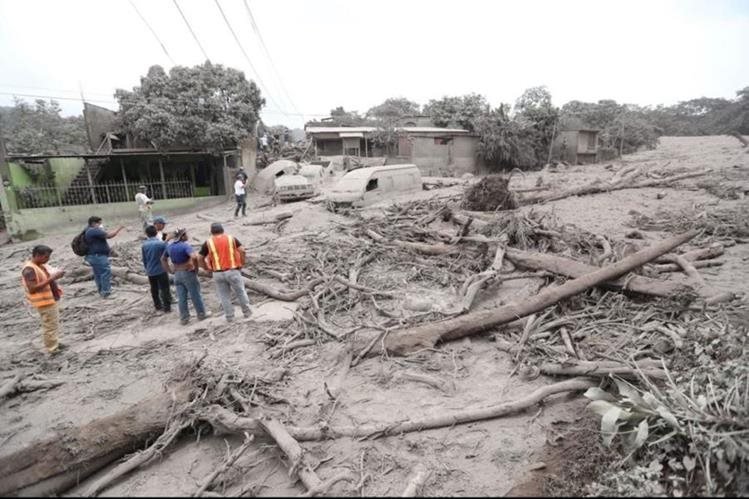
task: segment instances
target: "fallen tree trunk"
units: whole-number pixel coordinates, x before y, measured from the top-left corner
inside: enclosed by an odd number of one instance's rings
[[[310,427],[288,427],[288,432],[296,441],[317,441],[344,437],[359,438],[374,438],[436,428],[448,427],[458,424],[497,418],[517,413],[534,406],[544,399],[555,394],[586,389],[599,384],[598,380],[578,377],[539,388],[521,399],[476,409],[465,409],[451,413],[444,410],[437,415],[418,418],[407,421],[397,421],[349,426],[332,426],[322,425]],[[236,433],[257,431],[260,419],[251,417],[242,417],[220,406],[213,406],[201,419],[213,425],[215,429],[225,433]]]
[[[126,454],[138,450],[144,442],[162,433],[174,406],[188,401],[190,392],[186,387],[177,387],[171,395],[161,394],[147,398],[124,410],[81,426],[63,430],[52,437],[37,441],[22,449],[0,458],[0,496],[17,495],[34,495],[38,496],[57,494],[66,490],[97,470]]]
[[[598,267],[567,258],[554,255],[529,252],[512,248],[507,248],[506,253],[507,258],[517,265],[534,270],[544,270],[572,278],[577,278],[598,270]],[[688,285],[659,280],[636,275],[600,283],[601,287],[613,290],[627,290],[652,296],[665,297],[671,297],[684,294],[694,294],[694,290]]]
[[[394,240],[387,240],[387,242],[403,248],[412,250],[427,255],[444,255],[459,252],[460,248],[456,246],[439,243],[437,244],[431,244]],[[365,233],[374,240],[380,242],[385,242],[385,237],[371,230],[365,230]]]
[[[568,197],[586,195],[625,189],[633,189],[651,187],[656,187],[670,184],[676,181],[705,175],[712,170],[707,170],[687,173],[679,175],[676,175],[661,179],[654,179],[635,183],[623,182],[618,182],[614,184],[599,182],[577,187],[560,192],[546,195],[525,198],[520,200],[521,205],[525,205],[549,202],[563,199]]]
[[[259,419],[259,424],[265,431],[276,443],[289,459],[289,475],[292,476],[296,474],[309,492],[320,488],[322,482],[317,475],[311,462],[308,455],[295,439],[289,433],[283,424],[273,418],[268,417]]]
[[[579,361],[570,364],[544,363],[539,366],[541,374],[561,376],[602,376],[615,375],[626,378],[637,378],[638,374],[638,369],[621,363],[609,361]],[[657,379],[666,379],[666,374],[664,370],[660,368],[658,364],[654,365],[649,362],[638,362],[638,366],[642,372],[650,377]]]
[[[263,294],[272,298],[283,301],[294,301],[306,295],[318,285],[325,281],[322,279],[316,279],[312,281],[305,287],[299,290],[293,291],[285,290],[281,291],[269,286],[250,279],[246,273],[242,271],[243,280],[246,288]]]
[[[666,263],[664,264],[660,264],[654,265],[654,270],[659,273],[672,272],[682,272],[682,267],[675,263]],[[713,267],[718,266],[722,266],[724,262],[717,260],[699,260],[690,263],[696,269]]]
[[[433,348],[439,341],[450,341],[481,332],[542,310],[560,301],[607,281],[615,279],[674,249],[697,235],[699,231],[691,230],[634,253],[618,262],[573,279],[560,286],[543,290],[535,296],[520,303],[513,303],[490,310],[475,312],[438,322],[425,324],[410,328],[392,331],[383,341],[385,350],[394,354],[403,355],[425,348]],[[369,355],[375,355],[381,353],[378,348],[373,348]]]

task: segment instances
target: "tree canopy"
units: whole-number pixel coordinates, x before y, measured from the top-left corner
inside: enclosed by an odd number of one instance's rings
[[[53,100],[47,101],[39,99],[32,105],[20,99],[16,98],[12,107],[0,108],[0,130],[6,142],[6,148],[9,152],[23,154],[60,154],[67,153],[72,154],[84,152],[89,150],[83,116],[62,117],[59,103]]]
[[[366,114],[366,118],[386,122],[394,122],[406,116],[419,114],[420,110],[420,105],[405,98],[389,98],[382,103],[369,109]]]
[[[490,112],[490,106],[486,98],[480,94],[472,93],[461,96],[450,97],[446,96],[438,100],[431,99],[424,107],[424,114],[430,115],[435,125],[445,127],[454,123],[470,131],[474,131],[474,123],[477,118]]]
[[[176,146],[187,145],[217,152],[233,147],[253,132],[260,110],[265,103],[256,84],[247,80],[242,71],[207,62],[202,65],[191,67],[175,66],[167,74],[161,66],[152,66],[145,77],[141,77],[141,85],[130,91],[118,89],[115,94],[120,106],[118,121],[122,131],[132,134],[136,138],[150,143],[160,150]]]

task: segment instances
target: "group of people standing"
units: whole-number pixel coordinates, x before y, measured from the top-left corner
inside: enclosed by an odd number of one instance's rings
[[[141,246],[142,263],[149,280],[151,294],[155,310],[165,313],[171,312],[172,298],[170,280],[174,282],[181,325],[187,325],[190,319],[189,302],[191,302],[198,320],[204,320],[212,314],[205,307],[197,273],[202,269],[211,276],[227,322],[235,321],[235,311],[231,299],[232,292],[236,295],[245,319],[253,315],[241,272],[246,256],[244,247],[238,239],[225,233],[221,223],[211,223],[210,235],[197,252],[189,242],[186,228],[181,228],[171,233],[166,232],[166,220],[162,217],[156,217],[144,229],[146,237]],[[31,259],[25,263],[22,269],[22,282],[29,303],[38,311],[41,321],[44,345],[49,354],[54,355],[63,347],[59,341],[59,310],[58,303],[63,293],[58,281],[66,273],[48,265],[53,249],[45,245],[37,245],[32,250]],[[86,250],[85,261],[91,266],[98,294],[105,299],[113,296],[111,282],[112,275],[110,261],[111,250],[108,240],[117,236],[125,227],[121,226],[111,231],[104,228],[101,217],[91,216],[84,232]]]

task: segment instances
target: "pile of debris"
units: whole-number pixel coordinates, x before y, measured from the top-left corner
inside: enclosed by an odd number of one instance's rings
[[[279,149],[272,150],[270,148],[266,150],[258,149],[256,160],[256,168],[261,169],[278,160],[290,160],[299,163],[305,161],[312,161],[314,154],[311,146],[312,142],[308,140],[304,142],[300,141],[296,143],[286,143]]]
[[[431,355],[437,345],[481,334],[490,334],[497,347],[511,355],[515,373],[527,380],[538,376],[571,377],[539,388],[518,399],[475,408],[432,410],[433,416],[349,425],[316,424],[301,426],[281,422],[282,411],[272,409],[274,379],[235,372],[223,362],[203,362],[202,358],[174,375],[167,394],[157,395],[115,415],[73,428],[0,459],[1,493],[56,493],[146,441],[153,443],[89,485],[84,495],[96,495],[119,478],[159,456],[182,432],[207,426],[220,434],[245,434],[245,443],[228,456],[225,464],[208,477],[197,495],[203,494],[249,446],[255,435],[268,435],[288,457],[290,473],[298,476],[310,496],[327,493],[337,482],[358,480],[347,472],[322,480],[300,442],[345,438],[376,438],[506,416],[530,408],[553,394],[584,391],[592,411],[600,415],[605,445],[617,441],[628,455],[647,452],[680,478],[670,489],[681,494],[740,492],[745,483],[737,483],[749,464],[749,381],[746,327],[734,320],[734,294],[719,292],[702,281],[694,263],[703,258],[716,259],[736,232],[689,227],[671,219],[666,222],[679,233],[648,246],[582,231],[572,225],[560,225],[553,216],[519,211],[507,178],[495,174],[468,189],[463,199],[414,201],[367,214],[356,212],[326,233],[308,231],[272,239],[249,248],[249,266],[242,271],[249,292],[298,304],[292,324],[275,325],[262,333],[271,358],[289,358],[304,349],[332,341],[346,347],[346,371],[371,356]],[[578,194],[630,186],[639,172],[630,171],[607,183],[596,183],[573,190]],[[525,282],[530,292],[514,294],[510,303],[491,301],[509,281]],[[405,490],[412,494],[426,478],[416,467]],[[661,279],[662,266],[684,270],[686,279]],[[438,290],[428,299],[416,304],[420,283]],[[738,218],[724,212],[706,219],[723,225]],[[686,176],[642,180],[641,185],[660,185]],[[337,395],[325,385],[334,412]],[[731,349],[720,346],[719,338],[732,338]],[[259,282],[262,275],[277,280],[276,286]],[[492,214],[473,214],[466,209],[496,212]],[[422,376],[420,382],[435,385],[435,380]]]

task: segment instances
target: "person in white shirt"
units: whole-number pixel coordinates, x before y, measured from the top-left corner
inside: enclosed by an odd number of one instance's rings
[[[153,222],[152,217],[152,210],[153,200],[146,195],[147,188],[144,184],[138,187],[139,192],[135,194],[135,198],[144,231],[148,225],[152,225]]]
[[[236,180],[234,184],[234,192],[237,205],[235,210],[234,217],[237,217],[241,208],[243,218],[246,214],[246,194],[245,187],[246,185],[241,175],[237,175]]]

